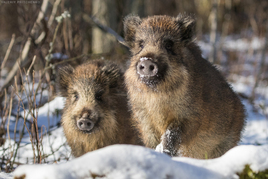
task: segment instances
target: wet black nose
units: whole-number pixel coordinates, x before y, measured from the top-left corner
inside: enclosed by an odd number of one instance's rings
[[[93,128],[94,127],[94,123],[91,119],[90,121],[89,114],[90,113],[86,112],[82,114],[81,118],[77,120],[77,125],[78,129],[80,129],[82,131],[90,132]]]
[[[157,64],[156,64],[149,59],[147,58],[141,58],[140,62],[137,65],[137,70],[138,74],[142,77],[149,76],[147,77],[151,77],[156,75],[158,71],[158,67]]]

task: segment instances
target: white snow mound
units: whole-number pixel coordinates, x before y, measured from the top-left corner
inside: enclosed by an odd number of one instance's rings
[[[268,145],[258,146],[239,146],[232,149],[220,158],[208,160],[201,160],[177,157],[171,158],[166,155],[144,147],[128,145],[113,145],[86,154],[80,157],[65,163],[49,165],[27,165],[19,166],[14,172],[14,177],[19,177],[25,174],[25,179],[43,179],[47,178],[54,179],[62,179],[107,178],[155,178],[176,178],[191,179],[196,178],[200,179],[205,178],[235,178],[237,177],[235,173],[243,171],[245,165],[248,164],[255,171],[260,171],[268,169]]]

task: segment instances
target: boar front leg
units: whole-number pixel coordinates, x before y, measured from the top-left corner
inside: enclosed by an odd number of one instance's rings
[[[165,153],[172,157],[174,156],[178,156],[178,152],[181,142],[181,131],[180,127],[169,127],[166,131],[164,135],[162,137],[162,141],[163,153]]]

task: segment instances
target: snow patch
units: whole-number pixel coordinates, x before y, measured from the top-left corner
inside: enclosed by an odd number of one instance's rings
[[[246,165],[250,165],[250,168],[255,172],[263,171],[267,169],[268,169],[268,145],[259,146],[247,145],[242,145],[234,148],[230,150],[225,154],[222,157],[214,159],[206,160],[202,160],[180,157],[182,158],[174,158],[174,160],[183,162],[196,166],[208,169],[217,173],[220,174],[226,178],[237,178],[236,173],[238,173],[242,172],[245,166]]]
[[[173,160],[167,155],[159,153],[147,148],[139,146],[123,145],[114,145],[88,153],[79,158],[73,160],[69,162],[57,165],[26,165],[20,166],[14,171],[14,176],[21,176],[25,174],[27,179],[35,179],[37,175],[39,179],[43,179],[47,178],[54,179],[72,179],[93,178],[98,176],[104,178],[118,178],[122,179],[126,178],[182,178],[186,179],[199,178],[223,178],[221,175],[204,168]]]
[[[69,162],[56,165],[26,165],[20,166],[14,171],[14,176],[18,177],[25,174],[27,179],[34,179],[38,176],[39,179],[43,179],[47,178],[54,179],[76,179],[100,177],[101,178],[181,178],[188,179],[197,178],[201,179],[210,178],[237,178],[236,173],[242,172],[245,166],[246,165],[250,165],[251,169],[256,172],[262,171],[268,169],[268,145],[260,146],[239,146],[232,149],[220,158],[205,160],[192,159],[192,158],[177,157],[171,158],[165,154],[159,153],[147,148],[139,146],[123,145],[113,145],[102,149],[91,152]]]
[[[0,179],[13,179],[13,177],[11,173],[8,173],[0,172]]]

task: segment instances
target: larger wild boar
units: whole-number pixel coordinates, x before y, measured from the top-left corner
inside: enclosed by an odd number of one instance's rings
[[[206,60],[202,58],[200,49],[193,40],[195,21],[192,17],[185,15],[179,15],[178,17],[160,16],[154,16],[142,19],[137,16],[130,15],[125,18],[124,23],[124,28],[126,45],[132,50],[131,63],[125,75],[125,79],[128,91],[129,100],[133,113],[133,119],[136,123],[143,141],[147,147],[156,148],[160,142],[164,152],[172,156],[181,156],[197,158],[212,158],[219,157],[232,147],[236,146],[240,139],[241,132],[244,125],[244,108],[238,97],[233,91],[218,70]]]
[[[58,82],[61,95],[66,97],[66,101],[62,118],[62,124],[66,138],[74,156],[78,157],[88,152],[113,144],[140,144],[140,143],[134,129],[131,127],[130,116],[127,106],[127,95],[123,83],[124,79],[122,73],[117,65],[107,61],[101,60],[95,60],[81,65],[75,68],[67,66],[59,70]]]

